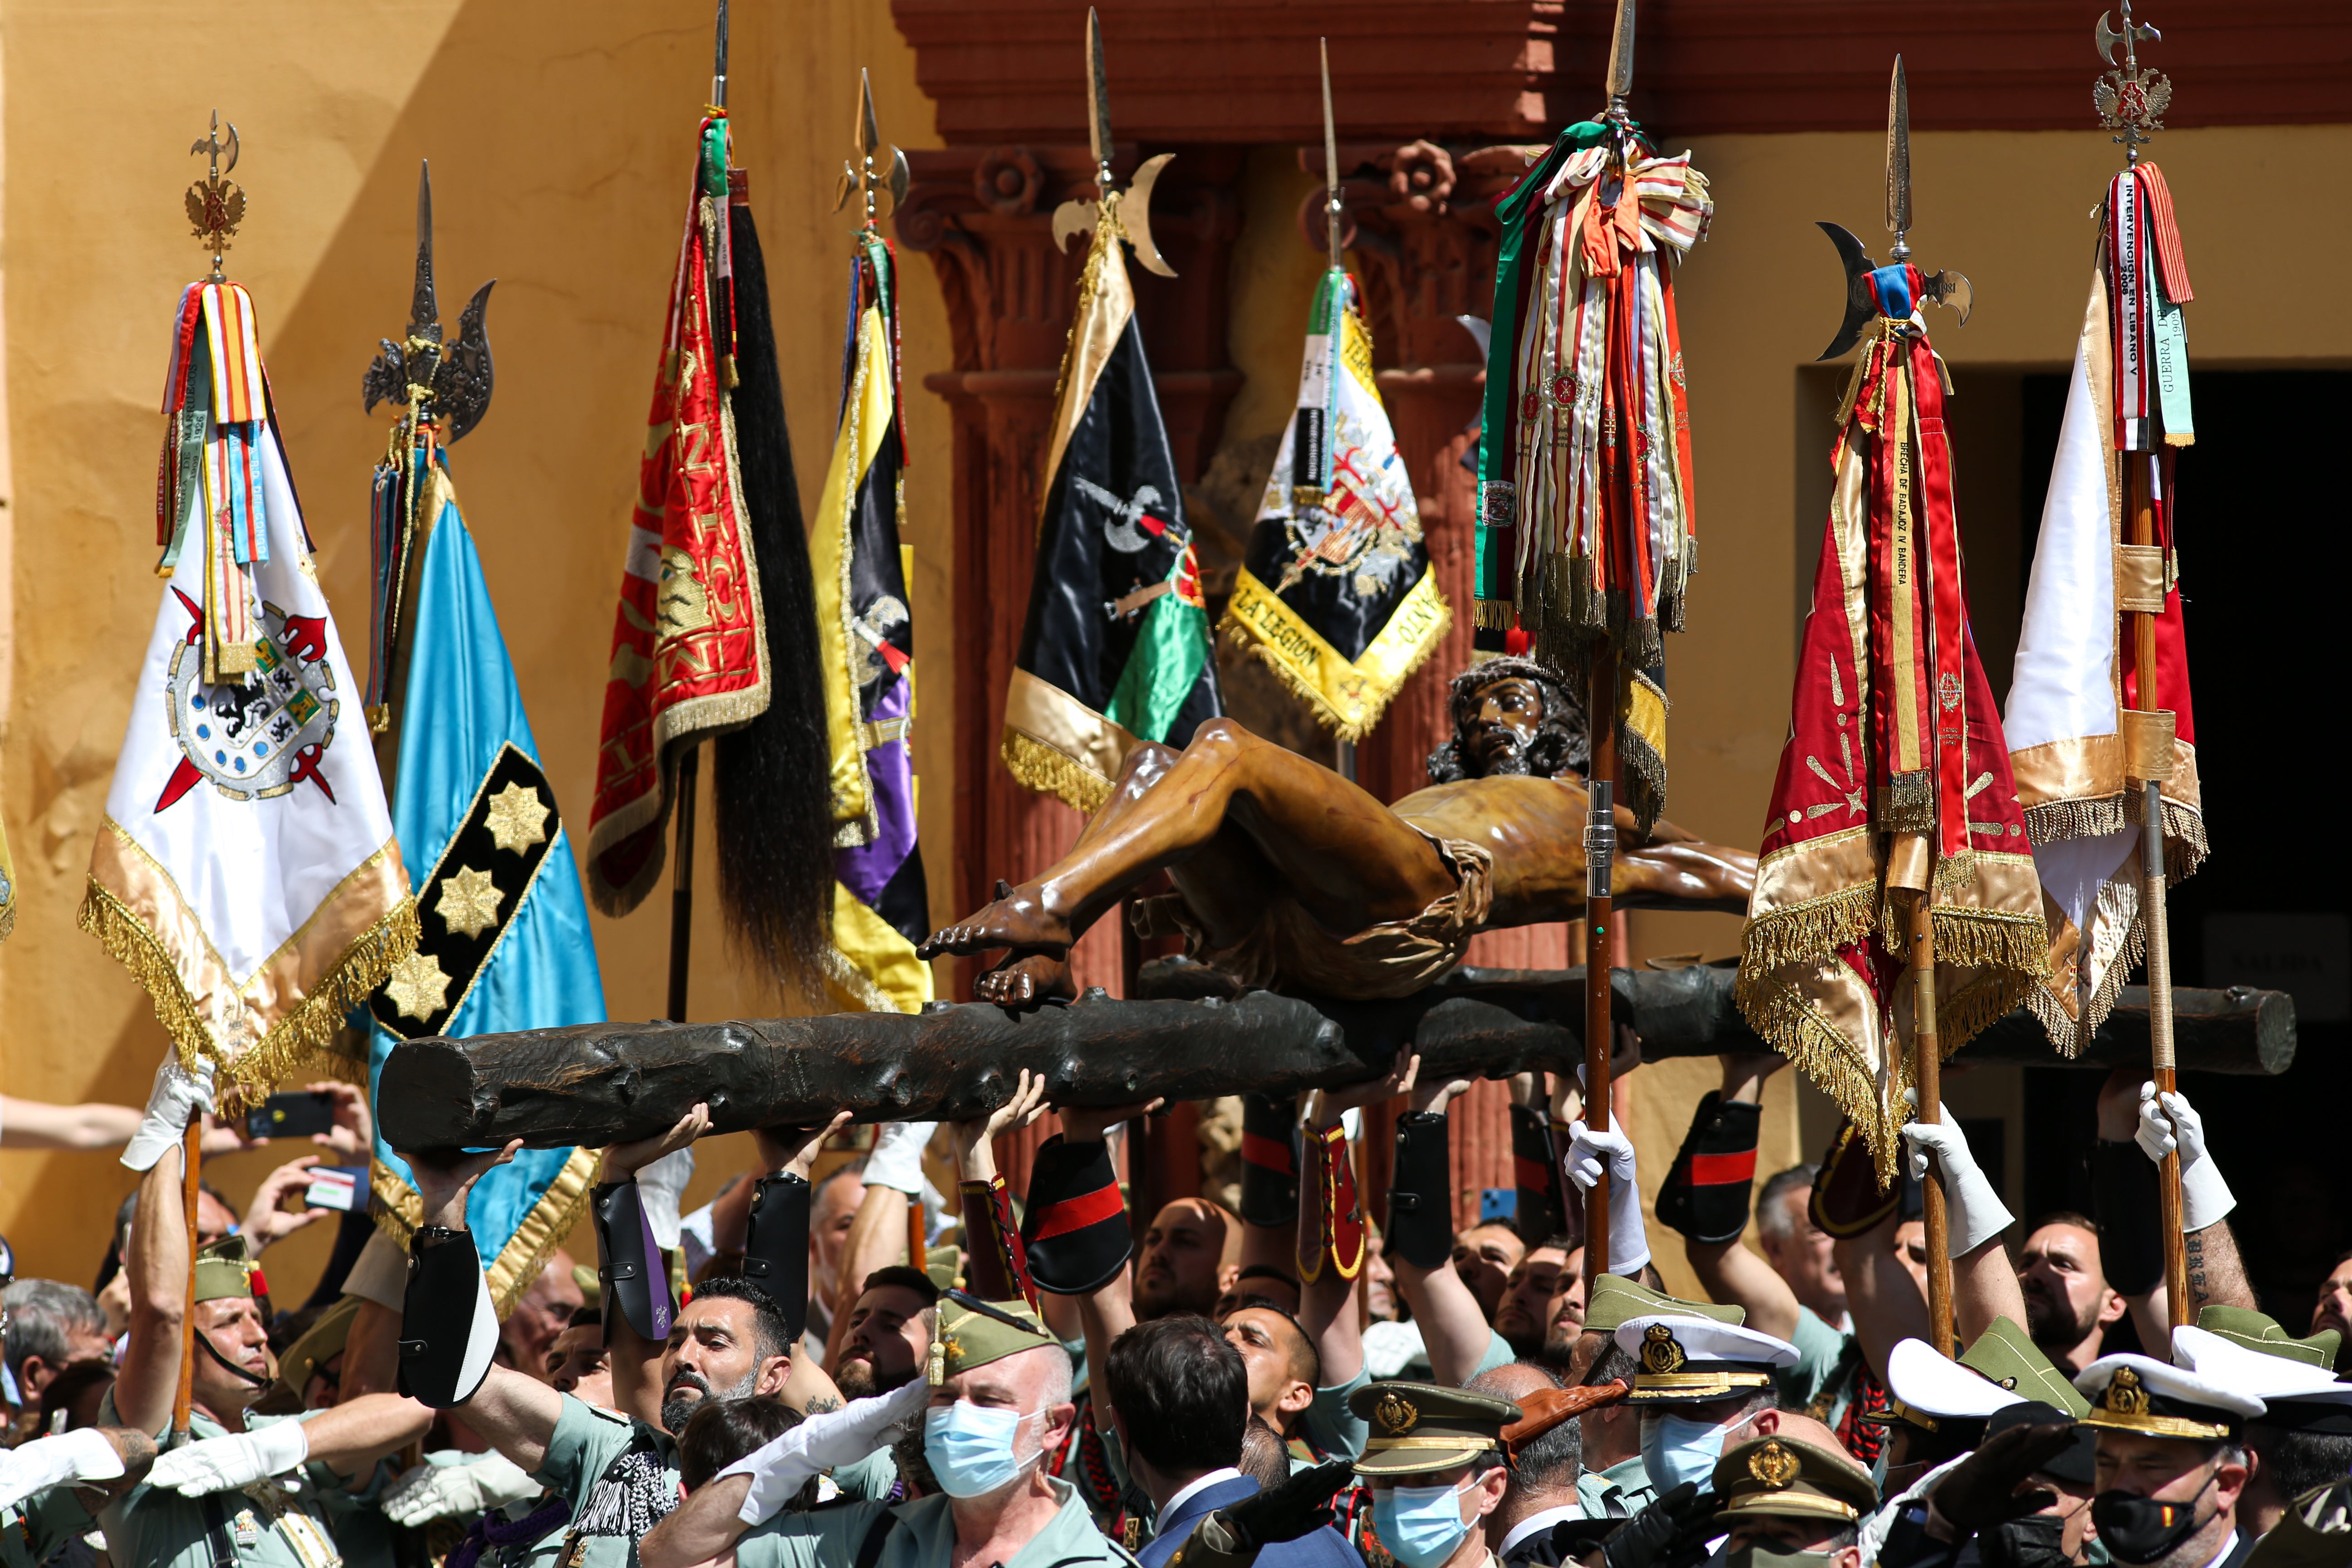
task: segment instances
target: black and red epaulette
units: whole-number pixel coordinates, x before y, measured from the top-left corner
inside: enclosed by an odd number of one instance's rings
[[[1013,1216],[1007,1184],[1000,1173],[985,1182],[970,1180],[961,1183],[960,1198],[968,1261],[967,1289],[982,1300],[1008,1300],[1019,1296],[1042,1311],[1036,1287],[1030,1274],[1024,1241]]]
[[[1531,1249],[1565,1231],[1565,1211],[1560,1196],[1560,1177],[1551,1123],[1546,1110],[1515,1104],[1509,1108],[1514,1173],[1517,1195],[1514,1226],[1525,1245]]]
[[[1312,1200],[1300,1205],[1295,1258],[1302,1283],[1319,1279],[1327,1258],[1343,1279],[1354,1279],[1361,1268],[1366,1250],[1367,1234],[1344,1125],[1337,1122],[1304,1136],[1307,1184],[1301,1186]]]
[[[1246,1224],[1276,1229],[1291,1224],[1296,1215],[1301,1182],[1295,1154],[1296,1117],[1286,1100],[1251,1092],[1242,1096],[1243,1114],[1238,1211]]]
[[[1032,1166],[1028,1200],[1020,1233],[1031,1277],[1038,1289],[1059,1295],[1084,1295],[1099,1288],[1127,1265],[1134,1247],[1126,1207],[1106,1142],[1094,1141],[1072,1144],[1058,1134],[1038,1148]]]
[[[1725,1103],[1717,1091],[1705,1094],[1657,1197],[1654,1211],[1659,1222],[1696,1242],[1713,1244],[1735,1239],[1747,1228],[1760,1133],[1760,1105],[1738,1101]]]

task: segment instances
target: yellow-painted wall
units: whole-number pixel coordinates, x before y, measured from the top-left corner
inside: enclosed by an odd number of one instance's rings
[[[359,409],[359,372],[406,317],[416,160],[435,160],[438,276],[451,313],[482,277],[500,278],[488,314],[499,387],[489,418],[456,453],[456,470],[549,771],[565,806],[585,819],[614,597],[658,330],[709,58],[709,6],[606,0],[256,0],[229,16],[144,1],[8,0],[0,5],[6,438],[0,458],[0,797],[21,880],[18,931],[0,953],[0,1086],[32,1099],[140,1100],[164,1041],[141,993],[72,922],[157,592],[150,522],[167,311],[200,263],[179,212],[197,163],[184,152],[215,105],[240,126],[251,212],[229,265],[253,292],[324,580],[352,645],[365,635],[366,478],[386,425]],[[1711,137],[1694,148],[1720,203],[1713,232],[1678,284],[1695,415],[1702,557],[1687,634],[1672,647],[1674,817],[1726,843],[1753,842],[1782,737],[1793,642],[1819,516],[1803,515],[1799,378],[1839,316],[1839,274],[1811,220],[1830,216],[1883,247],[1876,136]],[[736,7],[732,107],[764,238],[804,500],[822,478],[834,408],[846,222],[826,212],[852,122],[858,65],[871,66],[885,139],[936,144],[909,52],[878,2]],[[1925,134],[1916,143],[1919,259],[1972,276],[1979,314],[1964,331],[1930,311],[1937,344],[1959,366],[2063,365],[2086,287],[2096,204],[2115,150],[2092,132]],[[2177,132],[2160,141],[2199,292],[2189,334],[2197,363],[2352,363],[2352,318],[2331,292],[2281,298],[2277,225],[2249,230],[2255,195],[2337,188],[2352,172],[2352,129]],[[922,376],[948,364],[944,310],[926,261],[908,257],[905,302],[924,836],[941,891],[950,847],[948,426]],[[1287,147],[1247,159],[1233,282],[1233,359],[1246,373],[1227,441],[1275,429],[1289,403],[1314,258],[1296,238],[1297,158]],[[0,1154],[0,1221],[26,1271],[88,1279],[129,1175],[102,1155]],[[650,1017],[663,1005],[667,889],[627,920],[594,921],[612,1015]],[[1644,1068],[1633,1120],[1654,1186],[1713,1064]],[[767,1013],[780,1001],[732,963],[707,900],[695,950],[696,1016]],[[1735,951],[1735,920],[1645,915],[1634,923],[1641,952]],[[1800,1156],[1796,1093],[1784,1074],[1768,1097],[1767,1168]],[[2307,257],[2341,247],[2343,215],[2305,203],[2292,243]],[[307,1289],[325,1243],[315,1230],[271,1259],[281,1292]],[[217,1179],[241,1200],[272,1160],[258,1152],[219,1162]],[[706,1147],[696,1200],[747,1155],[730,1139]],[[1963,471],[1969,462],[1965,405],[1954,411]]]
[[[711,5],[555,0],[266,0],[223,14],[151,1],[9,0],[4,8],[6,394],[13,471],[0,525],[9,572],[0,665],[0,797],[21,880],[19,925],[0,954],[0,1086],[30,1099],[141,1102],[165,1042],[142,992],[73,921],[158,593],[151,518],[169,315],[180,287],[203,271],[180,195],[202,165],[186,153],[215,106],[238,125],[249,214],[227,267],[251,291],[323,581],[355,655],[367,635],[367,482],[389,419],[362,413],[360,372],[408,314],[417,160],[433,160],[438,281],[449,321],[481,279],[499,277],[488,314],[498,385],[490,414],[452,460],[547,769],[578,835],[584,830],[614,608],[661,322],[711,64]],[[849,228],[828,210],[853,127],[859,66],[870,66],[884,137],[911,147],[936,144],[909,52],[879,4],[734,7],[731,108],[763,235],[803,499],[813,505],[832,440]],[[947,417],[920,379],[947,363],[945,317],[926,261],[909,258],[905,320],[918,655],[924,837],[943,867],[950,832]],[[0,1222],[25,1271],[87,1281],[131,1176],[105,1155],[0,1154]],[[593,921],[612,1016],[654,1017],[665,1006],[667,886],[629,918]],[[772,1014],[780,1000],[734,964],[707,896],[696,932],[692,1011],[705,1017]],[[307,1289],[325,1254],[323,1226],[270,1255],[279,1291]],[[215,1178],[240,1203],[277,1158],[259,1152],[219,1160]],[[741,1163],[730,1142],[709,1151],[706,1172]],[[706,834],[699,885],[715,885]]]

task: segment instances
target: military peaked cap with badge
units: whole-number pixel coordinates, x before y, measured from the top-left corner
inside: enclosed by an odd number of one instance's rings
[[[2200,1326],[2183,1325],[2173,1331],[2174,1361],[2202,1379],[2262,1400],[2267,1408],[2256,1420],[2265,1427],[2335,1435],[2352,1434],[2352,1384],[2337,1383],[2331,1368],[2336,1336],[2331,1330],[2306,1341],[2293,1340],[2276,1321],[2252,1310],[2231,1309],[2230,1333],[2205,1327],[2206,1314],[2200,1314]],[[2315,1351],[2324,1351],[2328,1360],[2319,1363],[2309,1358]]]
[[[929,1357],[928,1380],[932,1386],[940,1386],[946,1379],[1025,1351],[1059,1343],[1025,1300],[983,1301],[962,1291],[951,1289],[941,1293],[938,1307],[939,1321]]]
[[[2085,1426],[2163,1438],[2201,1441],[2235,1439],[2243,1422],[2264,1414],[2263,1399],[2225,1387],[2210,1379],[2140,1354],[2116,1354],[2099,1358],[2074,1378],[2075,1387],[2090,1398],[2090,1411],[2081,1419]]]
[[[2013,1321],[1998,1316],[1956,1362],[1941,1355],[1923,1341],[1906,1338],[1889,1354],[1887,1373],[1890,1405],[1888,1411],[1865,1413],[1858,1419],[1883,1424],[1901,1420],[1933,1432],[1953,1424],[1979,1423],[2010,1405],[2032,1400],[2054,1407],[2063,1419],[2081,1419],[2089,1405]],[[1963,1429],[1957,1434],[1964,1438],[1976,1436]]]
[[[1652,1313],[1628,1319],[1614,1331],[1615,1343],[1639,1363],[1629,1402],[1638,1405],[1701,1403],[1772,1388],[1774,1369],[1796,1365],[1800,1352],[1786,1342],[1740,1325],[1706,1318]]]
[[[1504,1428],[1520,1420],[1523,1412],[1515,1402],[1463,1389],[1417,1382],[1388,1381],[1370,1384],[1350,1394],[1350,1412],[1369,1425],[1370,1435],[1355,1468],[1358,1474],[1371,1478],[1403,1476],[1441,1470],[1467,1463],[1482,1452],[1494,1452],[1500,1463]]]
[[[1735,1325],[1744,1324],[1745,1311],[1740,1306],[1688,1301],[1654,1290],[1627,1277],[1607,1272],[1592,1284],[1583,1327],[1585,1332],[1614,1333],[1628,1319],[1644,1316],[1669,1315],[1701,1318]]]
[[[1713,1469],[1712,1487],[1718,1500],[1716,1523],[1727,1527],[1746,1518],[1776,1517],[1851,1523],[1877,1510],[1880,1493],[1868,1475],[1843,1456],[1791,1437],[1774,1436],[1744,1443],[1728,1450]]]

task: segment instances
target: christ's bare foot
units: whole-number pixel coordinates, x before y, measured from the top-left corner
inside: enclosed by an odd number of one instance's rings
[[[1072,1000],[1076,994],[1073,976],[1066,958],[1037,953],[1015,957],[981,975],[975,984],[976,999],[1005,1006],[1025,1006],[1051,1000]]]
[[[1000,879],[997,899],[965,920],[937,931],[918,948],[919,956],[926,960],[945,954],[970,955],[999,949],[1011,949],[1017,954],[1043,954],[1057,959],[1066,956],[1074,939],[1065,919],[1049,910],[1032,884],[1015,889]]]

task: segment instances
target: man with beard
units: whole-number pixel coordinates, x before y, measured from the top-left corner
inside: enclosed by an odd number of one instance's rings
[[[1472,665],[1452,683],[1454,737],[1431,762],[1432,786],[1389,805],[1328,769],[1223,719],[1202,724],[1181,754],[1160,745],[1137,745],[1115,790],[1060,862],[923,943],[922,957],[1005,950],[1008,956],[977,984],[980,999],[1013,1005],[1071,993],[1067,952],[1090,925],[1148,879],[1166,870],[1175,893],[1139,900],[1135,918],[1147,935],[1182,935],[1188,953],[1254,984],[1312,994],[1380,999],[1414,993],[1459,963],[1477,931],[1581,917],[1587,797],[1576,768],[1583,754],[1582,712],[1554,674],[1530,659],[1501,657]],[[1614,887],[1619,908],[1666,907],[1745,913],[1756,860],[1746,851],[1703,844],[1665,822],[1643,826],[1621,810]]]
[[[898,1389],[922,1374],[934,1335],[940,1291],[925,1272],[908,1266],[897,1265],[872,1271],[851,1311],[834,1379],[845,1399],[863,1399]],[[833,1471],[833,1479],[845,1497],[887,1500],[900,1481],[900,1465],[891,1450],[886,1447]]]
[[[486,1171],[511,1158],[520,1141],[494,1152],[452,1156],[403,1153],[417,1178],[423,1217],[412,1241],[411,1277],[403,1321],[404,1377],[425,1386],[509,1459],[575,1504],[560,1551],[562,1568],[619,1568],[635,1561],[639,1539],[677,1504],[679,1479],[675,1436],[708,1400],[782,1393],[793,1368],[793,1324],[769,1291],[742,1279],[706,1279],[687,1306],[671,1313],[666,1283],[638,1237],[645,1226],[634,1187],[638,1170],[692,1142],[709,1128],[709,1107],[698,1104],[665,1133],[607,1149],[591,1205],[597,1233],[614,1409],[605,1411],[519,1372],[489,1363],[474,1331],[452,1330],[447,1293],[457,1274],[471,1274],[487,1309],[478,1256],[463,1226],[470,1189]],[[806,1172],[828,1130],[779,1136],[793,1144],[778,1194],[806,1200]],[[781,1256],[801,1257],[806,1241],[796,1234],[783,1237]],[[664,1340],[647,1337],[647,1322],[667,1331]],[[447,1248],[462,1268],[432,1255]]]
[[[2033,1226],[2018,1255],[2019,1280],[2032,1340],[2068,1375],[2079,1373],[2097,1359],[2108,1327],[2125,1317],[2128,1304],[2110,1287],[2101,1268],[2100,1241],[2095,1223],[2081,1214],[2059,1210],[2045,1215]]]
[[[2114,1561],[2129,1568],[2240,1568],[2252,1549],[2252,1539],[2238,1530],[2238,1508],[2250,1475],[2243,1424],[2264,1414],[2263,1401],[2144,1355],[2122,1354],[2096,1360],[2074,1381],[2092,1405],[2082,1424],[2098,1431],[2092,1521],[2100,1542]]]
[[[1528,1251],[1508,1274],[1491,1319],[1493,1328],[1523,1361],[1544,1352],[1556,1304],[1561,1300],[1560,1281],[1571,1256],[1567,1237],[1554,1236]]]
[[[2352,1342],[2352,1252],[2347,1252],[2336,1259],[2327,1277],[2319,1285],[2308,1332],[2315,1335],[2324,1331],[2332,1331],[2339,1336],[2339,1343]],[[2344,1359],[2339,1350],[2338,1363]]]

